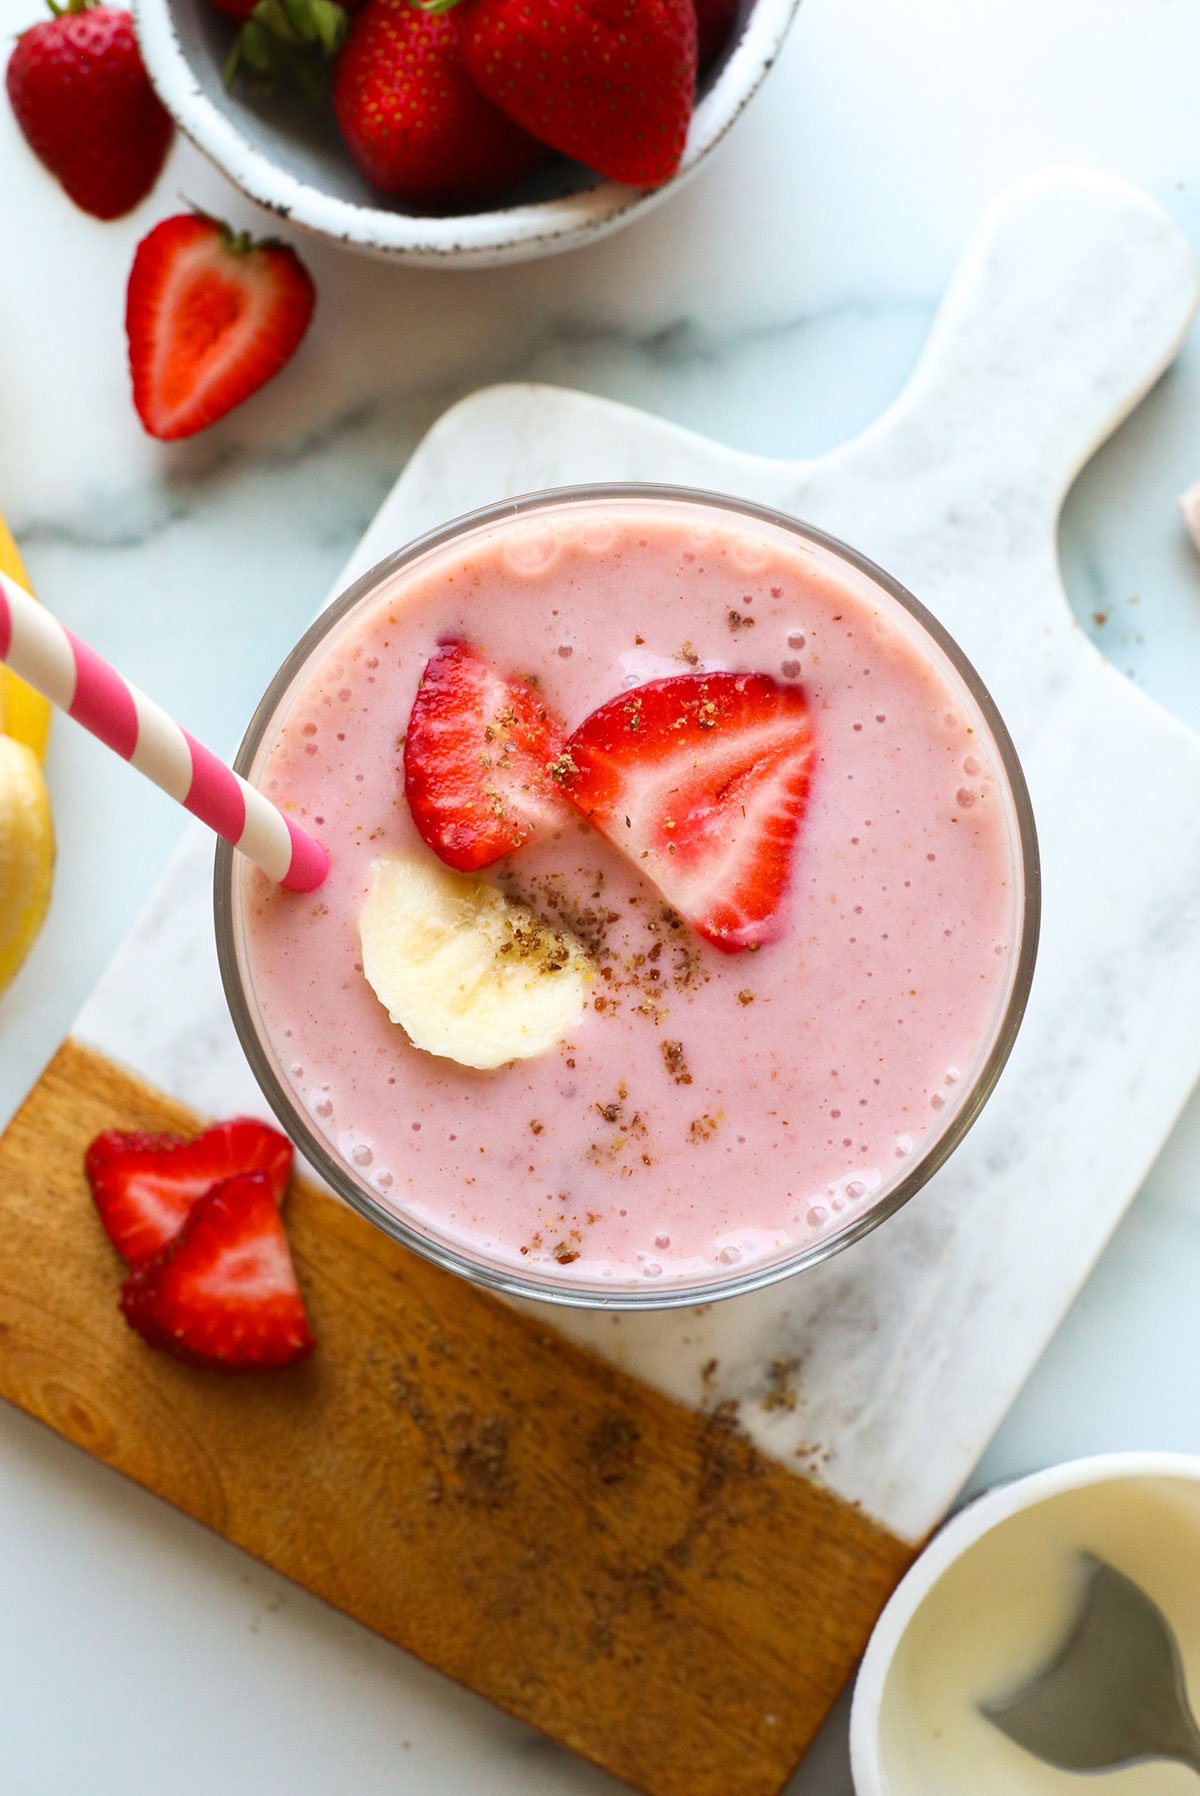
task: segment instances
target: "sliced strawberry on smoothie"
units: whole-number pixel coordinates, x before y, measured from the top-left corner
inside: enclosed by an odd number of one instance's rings
[[[293,1147],[283,1134],[253,1119],[238,1119],[218,1125],[192,1140],[177,1136],[106,1131],[93,1140],[85,1153],[85,1169],[102,1223],[115,1249],[134,1267],[157,1256],[178,1235],[197,1200],[216,1185],[240,1173],[263,1173],[276,1203],[282,1202],[292,1167]]]
[[[313,1340],[274,1192],[265,1173],[248,1173],[230,1179],[198,1199],[181,1231],[159,1257],[133,1270],[122,1289],[121,1309],[127,1321],[150,1345],[191,1363],[231,1372],[284,1367],[311,1352]]]
[[[586,718],[565,745],[563,791],[595,827],[621,848],[668,902],[701,935],[727,953],[756,948],[779,937],[795,846],[807,801],[815,746],[808,708],[801,690],[762,673],[690,673],[653,681],[615,697]]]
[[[412,709],[404,745],[404,793],[421,839],[447,864],[463,872],[478,871],[561,823],[572,814],[561,796],[563,728],[530,680],[502,675],[461,639],[445,639],[425,666]]]

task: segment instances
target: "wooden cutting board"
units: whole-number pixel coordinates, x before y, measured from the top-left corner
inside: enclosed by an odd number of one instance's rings
[[[524,1316],[409,1255],[322,1191],[298,1183],[289,1197],[288,1232],[319,1346],[312,1360],[284,1375],[236,1379],[190,1369],[150,1353],[116,1315],[120,1268],[96,1221],[80,1170],[84,1145],[104,1127],[194,1130],[199,1119],[84,1047],[66,1044],[12,1124],[0,1149],[0,1390],[32,1415],[360,1620],[645,1791],[710,1796],[777,1791],[861,1652],[874,1617],[910,1556],[903,1546],[839,1500],[757,1452],[720,1408],[707,1414],[677,1404],[562,1339],[539,1318]]]
[[[183,1111],[228,1112],[257,1102],[221,1004],[208,917],[211,846],[193,835],[0,1147],[0,1393],[331,1601],[654,1796],[777,1791],[848,1672],[889,1587],[957,1490],[1141,1179],[1200,1069],[1200,744],[1108,667],[1070,621],[1055,563],[1056,514],[1073,472],[1170,361],[1195,307],[1196,273],[1183,240],[1156,206],[1117,182],[1076,171],[1026,182],[993,211],[962,265],[910,387],[876,427],[838,453],[804,465],[746,457],[629,410],[553,389],[499,388],[462,403],[433,429],[352,560],[354,574],[419,530],[484,499],[569,480],[641,478],[691,482],[776,504],[853,541],[909,584],[959,636],[1004,708],[1026,765],[1042,832],[1046,897],[1042,961],[1022,1038],[991,1105],[965,1145],[914,1204],[851,1252],[768,1293],[687,1315],[554,1317],[503,1305],[413,1260],[312,1187],[295,1192],[291,1227],[322,1350],[308,1366],[276,1380],[224,1382],[150,1355],[115,1317],[116,1267],[91,1214],[78,1167],[83,1143],[102,1125],[172,1126]]]

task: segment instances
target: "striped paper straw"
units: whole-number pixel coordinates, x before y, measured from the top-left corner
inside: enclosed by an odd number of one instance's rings
[[[288,890],[307,893],[322,885],[330,860],[325,849],[201,744],[37,603],[25,589],[0,571],[0,660]]]

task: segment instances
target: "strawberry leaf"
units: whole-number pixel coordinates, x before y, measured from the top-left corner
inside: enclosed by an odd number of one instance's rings
[[[328,68],[344,42],[349,23],[347,11],[334,0],[260,0],[236,37],[223,73],[227,87],[241,74],[257,92],[272,92],[284,81],[293,81],[314,101],[324,100],[328,87]]]

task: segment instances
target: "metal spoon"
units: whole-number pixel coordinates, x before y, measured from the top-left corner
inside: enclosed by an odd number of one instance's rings
[[[1083,1554],[1087,1580],[1081,1607],[1064,1644],[1053,1658],[1026,1686],[1001,1700],[979,1704],[981,1713],[1012,1741],[1051,1766],[1073,1773],[1113,1770],[1149,1759],[1177,1760],[1200,1775],[1200,1733],[1190,1708],[1178,1645],[1169,1624],[1155,1603],[1134,1583],[1096,1556]]]

